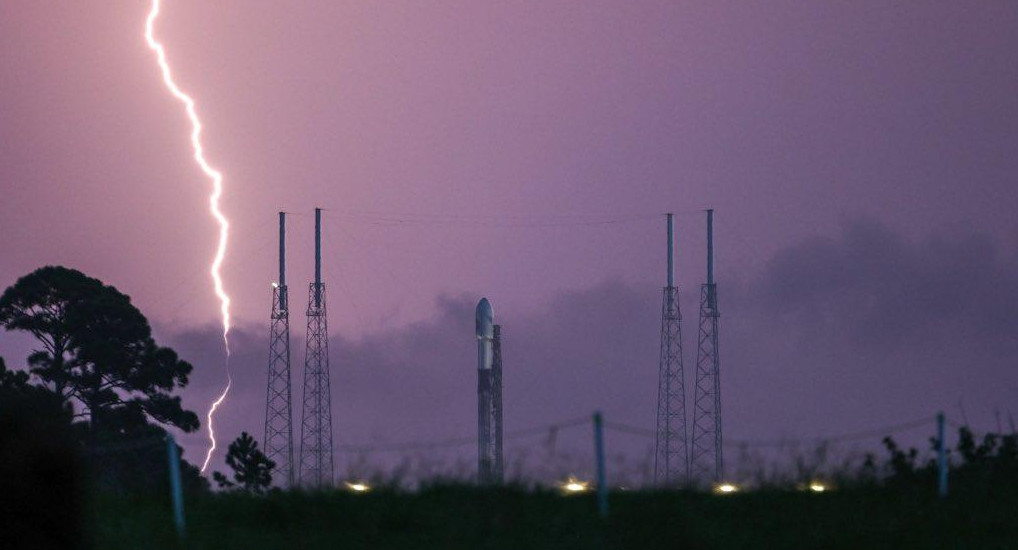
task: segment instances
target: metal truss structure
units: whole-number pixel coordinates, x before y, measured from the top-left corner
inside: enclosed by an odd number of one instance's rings
[[[717,290],[713,274],[713,211],[708,210],[708,282],[701,287],[698,346],[692,441],[691,446],[691,467],[694,478],[701,481],[719,482],[723,480],[722,423],[719,342],[719,316]]]
[[[271,473],[276,484],[293,487],[295,479],[292,422],[290,341],[287,301],[287,286],[277,285],[273,290],[273,301],[271,317],[265,424],[263,446],[265,455],[276,464]]]
[[[655,462],[655,484],[668,487],[688,481],[689,475],[689,459],[687,441],[684,382],[681,335],[681,315],[678,300],[678,292],[676,287],[671,286],[663,288],[663,295],[659,368]]]
[[[330,487],[333,483],[333,447],[329,358],[325,287],[321,277],[321,210],[316,208],[315,249],[315,281],[309,286],[309,303],[307,311],[307,336],[304,371],[303,399],[299,480],[301,485],[312,487]]]
[[[263,447],[265,455],[275,463],[272,473],[273,480],[279,485],[292,487],[295,480],[292,417],[291,363],[288,296],[285,274],[285,213],[279,212],[279,278],[277,283],[273,284],[272,307],[270,318],[269,358],[267,374],[266,408]]]

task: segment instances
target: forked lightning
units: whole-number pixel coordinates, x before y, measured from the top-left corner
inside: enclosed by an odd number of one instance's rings
[[[196,111],[194,100],[180,89],[173,79],[163,46],[154,37],[153,30],[154,24],[160,13],[160,0],[152,0],[151,8],[146,20],[145,38],[149,48],[155,52],[165,86],[176,99],[183,103],[192,128],[190,138],[194,153],[193,158],[212,183],[212,191],[209,199],[211,215],[219,225],[218,242],[210,270],[215,292],[220,302],[226,363],[227,384],[222,392],[209,408],[207,415],[207,422],[210,444],[201,469],[204,474],[216,448],[216,442],[213,424],[213,414],[226,397],[232,383],[229,368],[230,349],[229,344],[230,318],[230,298],[224,287],[221,271],[227,248],[229,233],[229,222],[220,208],[220,201],[223,191],[223,175],[206,161],[201,140],[202,125]]]

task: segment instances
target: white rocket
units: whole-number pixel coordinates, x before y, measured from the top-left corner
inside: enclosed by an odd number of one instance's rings
[[[476,337],[478,341],[478,370],[490,370],[492,366],[492,345],[494,337],[494,321],[493,309],[487,298],[482,298],[476,307],[475,316]]]
[[[482,485],[502,483],[502,444],[501,375],[501,346],[498,328],[494,323],[493,309],[487,298],[482,298],[477,305],[475,313],[475,333],[478,344],[478,478]]]

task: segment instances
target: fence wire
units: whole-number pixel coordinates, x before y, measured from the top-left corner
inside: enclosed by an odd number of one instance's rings
[[[864,430],[835,434],[828,436],[818,436],[803,438],[780,438],[761,440],[725,440],[724,445],[735,447],[777,447],[800,444],[825,444],[858,441],[891,435],[922,427],[935,425],[936,419],[932,417],[924,417],[918,419]],[[398,452],[467,446],[476,443],[476,435],[429,441],[413,441],[371,445],[343,445],[339,447],[340,452],[355,453]],[[578,426],[591,425],[592,419],[588,416],[583,416],[536,427],[507,432],[503,438],[510,440],[549,433],[559,430]],[[610,431],[652,439],[656,437],[656,430],[617,422],[604,421],[604,428]],[[947,421],[951,426],[962,427],[958,422]]]
[[[361,454],[385,452],[404,452],[408,451],[458,447],[477,444],[476,436],[465,436],[432,441],[413,441],[397,443],[359,446],[343,445],[339,446],[339,452]],[[579,417],[551,424],[513,431],[504,433],[503,440],[514,440],[536,435],[540,435],[557,430],[589,424],[592,420],[588,417]]]

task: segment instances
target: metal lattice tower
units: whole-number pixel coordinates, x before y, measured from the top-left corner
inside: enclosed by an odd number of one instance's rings
[[[504,477],[503,448],[503,421],[502,398],[502,368],[501,325],[494,325],[492,377],[492,415],[494,443],[493,481],[498,484],[502,484]]]
[[[295,480],[292,423],[290,342],[288,297],[285,275],[285,213],[279,212],[279,278],[277,283],[273,284],[272,307],[270,322],[269,357],[267,380],[266,409],[263,445],[266,456],[276,463],[271,475],[277,484],[292,487]]]
[[[681,316],[678,297],[678,290],[674,282],[674,257],[673,214],[667,214],[668,243],[668,268],[667,285],[663,290],[657,416],[655,464],[655,485],[673,486],[689,479],[689,459],[687,443],[684,380],[681,334]]]
[[[333,446],[331,420],[331,400],[325,287],[321,280],[321,209],[315,208],[315,281],[309,286],[309,303],[307,311],[307,339],[305,356],[299,481],[302,485],[310,487],[330,487],[333,482]]]
[[[478,342],[478,482],[483,485],[501,484],[503,479],[502,435],[502,394],[501,327],[493,324],[493,311],[489,301],[485,298],[478,303],[476,311],[476,334]]]
[[[719,335],[719,317],[717,293],[713,270],[713,210],[707,210],[708,244],[707,283],[701,286],[698,347],[691,460],[692,473],[698,480],[723,481],[722,428],[722,416],[720,382]]]

